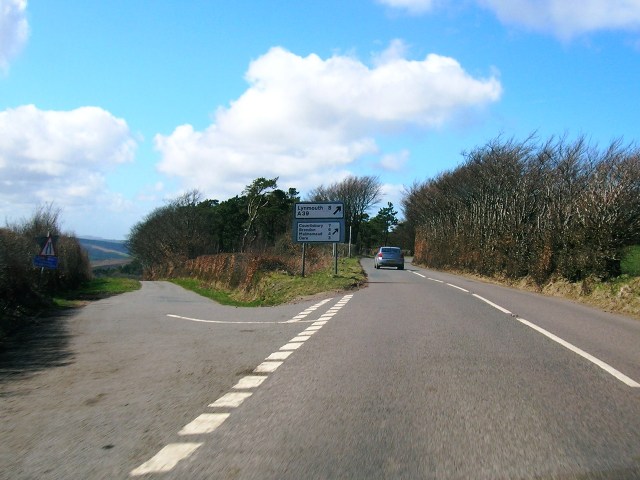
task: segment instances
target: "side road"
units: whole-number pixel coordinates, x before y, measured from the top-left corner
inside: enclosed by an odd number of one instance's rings
[[[271,308],[245,309],[222,306],[168,282],[144,282],[141,290],[95,302],[64,317],[43,320],[29,350],[18,354],[10,348],[0,356],[0,457],[1,479],[53,478],[120,478],[170,441],[168,437],[188,422],[211,401],[217,398],[263,361],[266,356],[300,330],[302,323],[285,323],[319,300]],[[187,318],[207,320],[198,323]]]

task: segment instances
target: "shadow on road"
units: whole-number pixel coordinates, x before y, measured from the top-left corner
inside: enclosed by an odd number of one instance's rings
[[[71,364],[72,356],[69,346],[71,336],[69,331],[68,318],[73,314],[72,310],[50,317],[40,318],[33,321],[10,338],[0,344],[0,384],[16,379],[24,378],[44,369]],[[0,392],[0,397],[8,394]]]

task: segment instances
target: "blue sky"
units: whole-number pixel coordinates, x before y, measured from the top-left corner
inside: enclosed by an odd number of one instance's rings
[[[315,1],[95,0],[0,0],[0,221],[11,224],[27,218],[40,206],[50,204],[61,210],[62,229],[77,235],[124,239],[132,227],[154,209],[186,191],[197,189],[207,198],[228,199],[257,177],[279,177],[279,188],[295,187],[304,194],[316,186],[336,182],[348,175],[377,175],[384,186],[383,207],[389,200],[399,207],[404,187],[460,165],[462,154],[499,136],[522,139],[536,131],[541,141],[553,136],[586,137],[603,148],[616,137],[635,144],[640,138],[640,0],[319,0]]]

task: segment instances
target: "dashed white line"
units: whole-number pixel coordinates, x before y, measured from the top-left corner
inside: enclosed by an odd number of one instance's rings
[[[426,276],[414,271],[412,271],[410,272],[420,277],[425,278],[426,278]]]
[[[266,376],[245,376],[232,388],[237,389],[251,389],[259,387],[266,379]]]
[[[433,281],[439,283],[444,283],[444,281],[436,279],[429,277],[427,277],[428,280]]]
[[[290,351],[279,351],[271,354],[265,359],[267,360],[285,360],[294,352]]]
[[[256,367],[254,370],[255,373],[270,373],[274,372],[277,368],[283,364],[283,362],[281,361],[265,361]]]
[[[225,413],[203,413],[191,422],[183,427],[178,433],[180,436],[191,435],[197,435],[211,433],[217,429],[229,416],[231,414]]]
[[[297,349],[332,318],[354,295],[345,296],[317,320],[304,331],[300,333],[277,351],[273,353],[253,370],[254,373],[272,373]],[[188,457],[203,444],[201,443],[173,443],[166,446],[149,460],[130,472],[130,476],[137,476],[171,471],[180,461]],[[229,417],[231,413],[204,413],[182,428],[178,433],[180,436],[208,434],[213,432]],[[205,323],[228,324],[276,324],[301,322],[304,318],[332,299],[330,298],[322,301],[284,322],[259,322],[251,321],[241,322],[198,319],[169,314],[168,317]],[[212,408],[235,408],[241,405],[253,392],[244,392],[232,391],[227,393],[208,406]],[[260,386],[268,376],[262,375],[248,375],[239,380],[232,390],[251,390]]]
[[[252,395],[252,392],[229,392],[224,395],[218,399],[213,403],[208,406],[211,407],[221,407],[236,408],[241,405],[244,401]]]
[[[305,336],[299,335],[290,340],[290,342],[303,342],[309,339],[311,337],[304,335]]]
[[[162,449],[152,458],[135,469],[129,474],[132,476],[139,476],[151,473],[158,473],[167,472],[171,470],[176,466],[178,462],[188,457],[203,444],[201,443],[173,443],[166,446]]]

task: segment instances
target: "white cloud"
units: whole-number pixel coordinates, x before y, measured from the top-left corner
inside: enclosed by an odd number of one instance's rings
[[[435,0],[378,0],[379,3],[395,8],[406,10],[410,13],[414,14],[418,14],[426,12],[432,9],[437,1]]]
[[[280,177],[280,186],[294,186],[302,190],[343,178],[353,162],[364,155],[378,153],[375,135],[410,128],[433,129],[451,121],[459,114],[497,101],[501,95],[501,84],[497,78],[477,79],[467,74],[455,59],[432,54],[419,61],[408,60],[400,43],[394,42],[389,49],[375,58],[373,68],[349,56],[334,56],[325,60],[315,55],[300,57],[281,48],[274,48],[250,64],[246,77],[251,86],[227,108],[218,108],[213,124],[203,131],[195,131],[191,125],[181,125],[169,136],[156,135],[155,143],[162,156],[159,171],[182,179],[184,188],[197,188],[220,198],[236,194],[255,177]]]
[[[476,0],[482,5],[494,11],[501,21],[508,24],[515,24],[539,31],[550,32],[564,39],[568,39],[581,34],[601,30],[640,30],[640,0],[582,0],[578,1],[558,0]]]
[[[0,0],[0,71],[6,71],[11,60],[21,51],[27,40],[29,33],[29,29],[26,14],[27,0]]]
[[[403,218],[402,205],[402,200],[405,196],[406,189],[405,185],[384,183],[382,186],[382,200],[369,212],[371,216],[375,216],[381,208],[386,208],[388,203],[391,202],[395,210],[399,213],[397,218]]]
[[[89,204],[96,204],[99,211],[107,210],[110,205],[122,203],[107,190],[105,175],[115,165],[133,160],[136,144],[132,137],[126,122],[97,107],[84,107],[69,111],[42,111],[31,104],[0,112],[0,215],[7,219],[28,218],[38,204],[52,203],[66,211],[67,207],[84,209]]]
[[[493,12],[505,24],[518,25],[531,30],[550,33],[562,39],[567,40],[586,33],[603,30],[625,30],[636,31],[640,30],[640,0],[634,0],[474,0],[477,4]],[[431,11],[436,4],[455,3],[451,0],[378,0],[378,2],[414,14],[422,14]]]
[[[408,161],[410,157],[410,152],[406,149],[399,152],[388,154],[383,155],[380,160],[378,164],[383,170],[392,171],[401,171]]]

